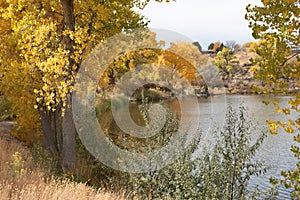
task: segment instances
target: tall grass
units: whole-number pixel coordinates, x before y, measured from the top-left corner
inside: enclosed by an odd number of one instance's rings
[[[57,181],[53,180],[48,182],[42,181],[36,181],[29,184],[25,184],[20,187],[16,187],[15,183],[9,182],[4,182],[0,183],[0,191],[1,195],[0,199],[3,200],[13,199],[30,200],[58,200],[56,199],[63,200],[76,200],[74,199],[83,200],[91,200],[95,199],[100,200],[123,199],[123,197],[110,193],[105,192],[100,190],[96,190],[90,187],[89,187],[82,183],[77,183],[65,181]]]
[[[51,200],[49,199],[61,200],[78,199],[83,200],[87,199],[92,200],[96,199],[103,200],[125,199],[124,194],[116,194],[101,190],[102,189],[95,189],[83,183],[77,183],[66,180],[60,180],[53,178],[50,179],[45,176],[42,170],[38,168],[33,161],[29,149],[28,149],[20,143],[14,141],[10,141],[0,137],[0,200]]]

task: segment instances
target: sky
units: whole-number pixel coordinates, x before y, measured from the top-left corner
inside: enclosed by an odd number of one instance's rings
[[[248,23],[244,18],[246,11],[245,7],[249,4],[254,5],[260,5],[260,0],[177,0],[176,2],[164,3],[160,3],[153,1],[150,2],[145,9],[140,12],[150,20],[149,28],[161,28],[175,31],[188,37],[193,41],[198,41],[204,49],[207,49],[208,45],[212,42],[218,41],[225,42],[229,40],[234,40],[241,45],[245,42],[250,41],[255,41],[251,35],[251,31],[248,27]]]

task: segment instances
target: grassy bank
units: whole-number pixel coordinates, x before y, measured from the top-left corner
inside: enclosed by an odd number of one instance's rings
[[[123,195],[119,195],[104,191],[100,189],[97,190],[82,183],[77,183],[66,180],[59,180],[55,178],[44,178],[46,177],[44,173],[33,161],[29,149],[16,141],[7,140],[6,138],[0,138],[0,200],[30,199],[31,200],[49,200],[47,199],[69,200],[78,199],[83,200],[87,199],[91,200],[95,199],[104,200],[125,199]]]

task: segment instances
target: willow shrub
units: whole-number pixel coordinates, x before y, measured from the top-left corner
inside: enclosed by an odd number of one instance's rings
[[[246,189],[251,176],[257,176],[266,172],[267,168],[263,167],[263,163],[253,159],[259,149],[266,135],[263,131],[256,131],[249,118],[246,113],[246,109],[242,106],[236,112],[230,104],[227,110],[225,124],[221,130],[214,128],[212,134],[216,136],[215,142],[210,150],[199,151],[198,147],[199,141],[195,141],[180,159],[160,170],[152,172],[139,174],[128,174],[126,180],[123,180],[124,186],[128,192],[130,198],[136,199],[242,199],[251,198],[252,193]]]

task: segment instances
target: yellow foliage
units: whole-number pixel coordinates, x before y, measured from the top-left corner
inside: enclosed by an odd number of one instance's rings
[[[274,135],[278,134],[278,126],[276,122],[273,122],[269,120],[266,121],[269,126],[270,130],[270,132],[273,136]]]
[[[277,107],[275,108],[276,112],[280,113],[282,111],[281,108]]]
[[[259,70],[259,66],[255,65],[253,66],[249,69],[249,72],[253,73],[258,70]]]
[[[176,73],[175,72],[179,74],[191,82],[195,81],[199,78],[201,78],[197,71],[198,67],[206,62],[207,58],[201,54],[197,47],[187,42],[182,42],[172,43],[168,49],[164,50],[160,49],[159,46],[163,41],[156,42],[155,37],[155,33],[146,38],[143,43],[156,44],[158,49],[147,48],[131,52],[128,52],[114,60],[114,61],[105,71],[100,79],[98,88],[100,88],[103,90],[111,89],[114,85],[125,72],[130,71],[134,71],[136,66],[142,64],[155,64],[146,66],[150,68],[139,73],[139,78],[143,79],[147,77],[153,80],[157,80],[163,72],[162,71],[166,72],[163,68],[169,68],[172,73],[162,75],[169,81],[176,78],[172,76]]]
[[[73,90],[73,85],[76,72],[82,61],[96,44],[113,35],[127,29],[139,28],[144,26],[143,17],[137,13],[131,10],[139,1],[128,1],[118,4],[114,1],[108,2],[105,5],[93,0],[81,1],[74,1],[74,7],[76,19],[75,27],[74,31],[64,29],[63,22],[62,7],[60,1],[52,0],[47,0],[39,1],[35,0],[29,1],[21,0],[17,1],[13,0],[0,0],[0,6],[0,91],[4,93],[14,105],[14,109],[17,116],[18,128],[14,134],[26,141],[31,142],[40,135],[40,127],[38,110],[42,109],[51,111],[56,110],[59,106],[63,111],[66,106],[66,95]],[[73,42],[72,52],[66,49],[64,39],[67,34]],[[71,60],[76,62],[71,64]]]
[[[176,43],[171,43],[169,48],[163,52],[159,61],[160,64],[163,64],[170,67],[175,71],[179,72],[180,75],[184,77],[191,82],[196,81],[199,75],[196,70],[203,64],[207,62],[207,57],[203,56],[196,46],[195,46],[190,43],[186,42],[178,42]]]

